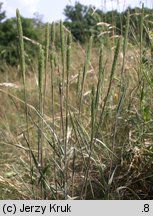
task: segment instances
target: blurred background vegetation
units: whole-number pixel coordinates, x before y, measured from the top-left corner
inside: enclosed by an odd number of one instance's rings
[[[140,16],[141,12],[141,8],[127,8],[124,12],[119,12],[116,10],[112,11],[104,12],[100,9],[96,9],[95,7],[91,5],[87,6],[80,3],[76,2],[74,6],[70,5],[67,5],[64,10],[65,19],[64,24],[71,32],[75,40],[83,44],[88,41],[91,35],[94,37],[95,45],[103,40],[104,44],[106,41],[106,37],[100,37],[104,34],[110,34],[110,36],[117,35],[123,35],[125,31],[127,12],[129,11],[131,15],[130,22],[130,26],[131,30],[130,32],[129,39],[134,42],[138,41],[135,37],[140,38],[140,25],[139,25],[141,17]],[[3,4],[4,3],[0,2],[0,61],[11,65],[16,66],[19,64],[18,59],[17,29],[16,22],[16,18],[7,19],[5,11],[3,11]],[[43,23],[42,17],[39,13],[35,13],[33,18],[22,17],[23,33],[26,38],[25,49],[26,54],[27,52],[26,61],[28,62],[32,61],[36,55],[37,51],[37,47],[31,48],[31,43],[28,38],[40,43],[44,45],[45,37],[44,39],[43,34],[45,27],[45,23]],[[153,18],[152,13],[153,13],[153,9],[144,8],[144,18],[147,14],[147,19],[143,21],[146,22],[147,29],[144,29],[145,38],[146,46],[150,45],[150,40],[149,33],[153,22]],[[5,70],[2,65],[1,65],[1,71]],[[58,36],[56,43],[59,43]]]

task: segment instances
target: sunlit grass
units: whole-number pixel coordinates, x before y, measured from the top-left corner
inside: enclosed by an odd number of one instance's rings
[[[58,28],[54,23],[46,25],[46,41],[44,45],[36,44],[39,48],[38,65],[34,74],[29,75],[26,70],[23,34],[19,11],[17,9],[17,19],[19,36],[20,68],[22,78],[12,76],[12,81],[8,83],[11,73],[7,78],[7,82],[0,83],[0,92],[1,102],[0,110],[1,130],[0,146],[2,153],[2,171],[0,177],[0,185],[5,185],[17,193],[16,198],[32,199],[152,199],[153,168],[152,129],[152,76],[151,59],[147,63],[143,63],[143,14],[140,20],[140,40],[134,44],[130,43],[129,35],[130,27],[130,14],[128,14],[124,35],[116,35],[112,38],[108,34],[106,44],[94,44],[93,37],[88,41],[85,48],[75,42],[69,31],[60,22]],[[58,31],[60,41],[57,43],[55,36]],[[2,199],[8,198],[2,195]],[[7,157],[4,152],[8,152]]]

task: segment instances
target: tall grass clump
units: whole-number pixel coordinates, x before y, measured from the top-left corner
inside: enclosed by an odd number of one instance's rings
[[[125,26],[122,26],[121,35],[114,34],[105,36],[104,34],[99,35],[100,39],[97,46],[92,35],[84,46],[75,42],[69,30],[63,25],[62,20],[58,23],[46,24],[44,44],[35,43],[38,49],[38,54],[36,62],[36,75],[27,76],[27,70],[25,62],[24,38],[19,11],[17,10],[18,39],[20,58],[20,68],[22,75],[22,83],[18,82],[19,88],[7,90],[0,88],[1,93],[8,97],[1,110],[3,114],[6,105],[10,112],[5,114],[5,119],[1,119],[3,123],[2,130],[4,134],[1,143],[10,147],[12,152],[19,156],[19,160],[14,159],[14,164],[7,167],[8,171],[3,172],[3,184],[7,184],[19,194],[21,198],[28,199],[136,199],[152,199],[153,168],[152,127],[152,112],[153,108],[152,97],[152,74],[151,59],[144,63],[144,30],[148,28],[145,24],[147,18],[144,14],[144,5],[140,15],[127,13]],[[137,37],[131,24],[133,15],[139,20],[140,37]],[[12,104],[9,107],[6,102]],[[123,16],[119,21],[122,22]]]
[[[22,77],[24,90],[24,94],[25,110],[26,119],[27,127],[27,133],[28,131],[28,109],[27,102],[26,87],[26,72],[25,57],[24,48],[23,33],[21,20],[19,11],[17,8],[16,12],[17,22],[18,31],[19,39],[19,48],[20,58],[20,62]]]

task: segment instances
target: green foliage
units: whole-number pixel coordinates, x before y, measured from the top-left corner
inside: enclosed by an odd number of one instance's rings
[[[17,29],[16,18],[10,18],[0,24],[0,60],[14,66],[19,64],[18,59],[19,55],[18,50],[18,38]],[[21,17],[21,20],[23,28],[23,36],[24,36],[35,41],[41,42],[39,41],[42,40],[41,35],[41,31],[37,24],[36,20],[34,19],[27,18]],[[29,41],[25,41],[25,46],[26,62],[33,59],[36,55],[38,49],[36,45],[35,47],[34,44],[32,50],[31,47],[32,43],[31,45],[30,39]],[[39,26],[40,28],[40,24],[39,22]]]
[[[104,27],[97,25],[99,22],[103,22],[108,23],[114,26],[116,26],[120,33],[121,29],[121,24],[120,15],[117,11],[113,11],[105,13],[102,10],[98,9],[91,5],[87,6],[83,5],[78,2],[76,2],[74,6],[69,6],[68,4],[64,10],[64,13],[66,17],[65,23],[64,23],[71,31],[75,39],[83,43],[88,40],[89,40],[90,36],[93,36],[96,41],[99,37],[99,34],[103,31],[105,31],[105,27]]]
[[[13,19],[9,19],[2,23],[1,24],[0,41],[1,41],[0,48],[0,59],[7,62],[9,64],[13,65],[18,62],[16,61],[18,55],[17,48],[17,35],[16,20],[12,18]]]
[[[98,37],[104,32],[107,32],[111,36],[124,34],[126,29],[126,23],[128,11],[130,14],[130,26],[129,39],[134,42],[135,41],[139,40],[140,34],[140,26],[141,12],[142,14],[141,8],[137,8],[137,7],[133,9],[129,7],[123,12],[119,12],[116,10],[105,12],[104,12],[100,9],[95,9],[95,7],[90,5],[88,6],[83,5],[78,2],[76,2],[74,6],[67,5],[64,10],[64,13],[66,17],[64,24],[70,29],[75,39],[81,42],[82,43],[86,42],[90,37],[92,35],[96,41],[100,39],[100,41],[102,37]],[[152,9],[144,8],[144,27],[147,26],[150,29],[146,30],[145,28],[144,29],[143,36],[147,44],[149,42],[148,31],[149,30],[152,29],[153,19],[152,14],[153,10]],[[101,22],[102,22],[106,24],[106,25],[96,25]],[[111,28],[107,27],[106,29],[106,26],[109,23]]]
[[[76,2],[74,7],[72,6],[67,5],[65,9],[64,8],[64,13],[66,17],[64,24],[66,26],[70,29],[75,39],[83,43],[88,40],[93,33],[95,33],[98,27],[96,25],[101,19],[102,14],[98,13],[100,12],[99,10],[95,11],[94,12],[94,7],[90,6],[86,6]]]

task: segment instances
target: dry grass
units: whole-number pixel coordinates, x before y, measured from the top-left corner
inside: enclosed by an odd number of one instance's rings
[[[152,112],[153,108],[152,97],[152,75],[151,60],[146,63],[142,62],[139,46],[127,43],[126,56],[124,56],[124,37],[120,45],[110,39],[112,50],[105,45],[101,50],[94,45],[85,49],[74,42],[66,41],[67,35],[60,23],[61,41],[61,50],[55,50],[54,41],[51,41],[52,50],[45,54],[45,59],[41,56],[39,60],[39,75],[36,68],[33,74],[26,73],[23,81],[20,75],[20,71],[13,68],[7,67],[7,73],[1,74],[0,93],[0,148],[2,153],[0,157],[1,165],[0,185],[1,199],[97,199],[152,199],[153,190],[152,186],[153,180],[153,159]],[[22,69],[25,74],[24,59],[22,59]],[[43,66],[46,71],[42,78]],[[150,58],[148,54],[144,57]],[[91,56],[88,55],[91,50]]]

